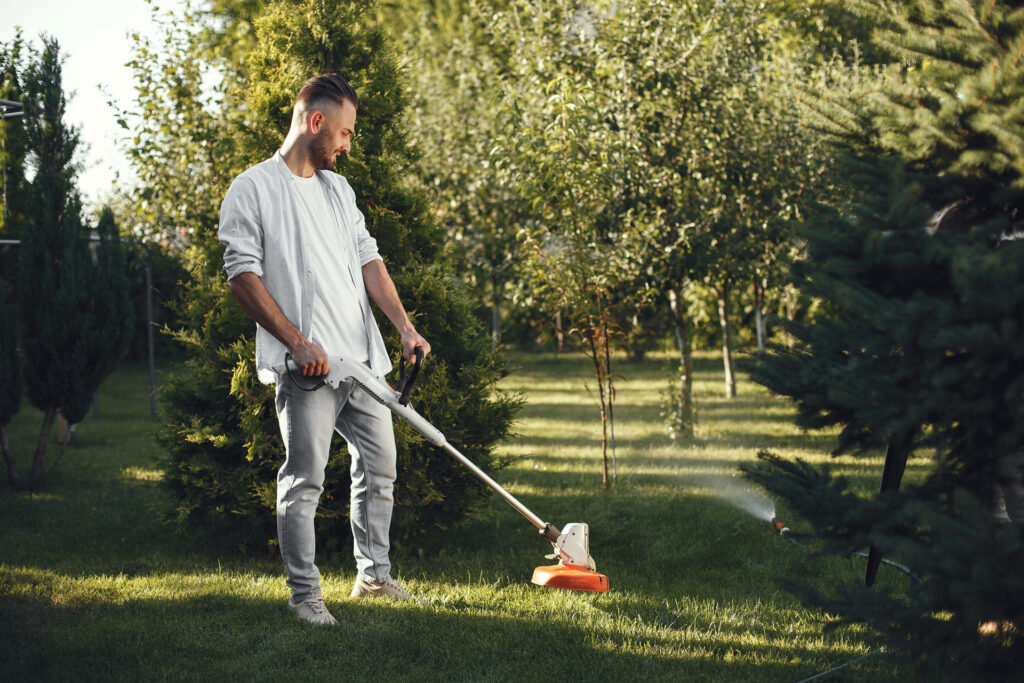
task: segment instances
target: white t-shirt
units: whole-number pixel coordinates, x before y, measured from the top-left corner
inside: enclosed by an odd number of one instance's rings
[[[329,357],[338,356],[364,363],[369,357],[368,341],[361,311],[358,287],[364,287],[361,274],[353,274],[348,266],[350,261],[340,229],[338,217],[329,200],[326,188],[315,172],[311,177],[305,178],[292,174],[292,182],[303,217],[304,238],[308,241],[312,268],[315,276],[314,311],[310,340],[325,350]]]

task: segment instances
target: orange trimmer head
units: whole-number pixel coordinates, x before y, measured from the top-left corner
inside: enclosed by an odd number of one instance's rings
[[[607,592],[610,586],[607,576],[598,573],[593,559],[589,554],[589,526],[585,523],[568,523],[561,532],[548,523],[540,533],[552,542],[554,552],[546,557],[560,560],[557,565],[536,567],[531,582],[537,585],[572,590],[594,592]]]
[[[531,582],[537,585],[571,590],[591,592],[607,592],[610,588],[607,576],[580,566],[559,563],[555,565],[537,567],[534,571]]]

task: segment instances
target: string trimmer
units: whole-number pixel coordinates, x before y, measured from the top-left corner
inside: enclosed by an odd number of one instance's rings
[[[300,375],[294,362],[288,357],[286,361],[290,377],[304,390],[315,390],[323,386],[335,389],[343,382],[353,382],[407,423],[430,443],[446,451],[457,459],[539,529],[540,535],[552,543],[554,550],[546,559],[558,559],[557,565],[536,567],[532,579],[534,584],[580,591],[604,592],[609,590],[609,582],[606,576],[597,572],[593,558],[589,555],[589,526],[585,523],[569,523],[561,530],[537,516],[448,442],[443,434],[413,409],[409,404],[409,395],[422,363],[423,351],[417,346],[415,363],[407,377],[404,357],[400,363],[399,389],[395,390],[370,370],[365,364],[340,358],[329,359],[329,370],[326,376],[306,377]]]

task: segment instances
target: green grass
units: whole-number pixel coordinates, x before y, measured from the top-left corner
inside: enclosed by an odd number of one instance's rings
[[[821,586],[862,576],[864,561],[822,558],[773,534],[768,523],[735,507],[737,501],[769,504],[734,474],[761,447],[817,461],[827,460],[835,436],[802,433],[791,425],[792,407],[741,378],[739,399],[723,399],[718,362],[713,354],[698,357],[699,435],[691,442],[675,445],[665,435],[659,413],[670,361],[665,358],[616,366],[622,375],[615,409],[618,483],[608,492],[600,489],[600,427],[585,359],[574,356],[515,355],[517,370],[502,386],[527,396],[516,437],[503,446],[511,464],[496,477],[538,515],[557,524],[580,520],[591,524],[591,552],[613,587],[609,594],[572,593],[533,586],[529,577],[548,549],[530,524],[497,498],[486,517],[448,536],[392,550],[396,572],[410,590],[433,601],[430,605],[355,602],[345,598],[355,574],[350,556],[321,559],[326,602],[341,622],[337,628],[317,628],[298,621],[287,610],[282,568],[277,557],[245,557],[178,536],[158,520],[167,505],[151,456],[155,449],[144,367],[123,367],[100,389],[100,420],[86,419],[44,493],[0,494],[0,680],[572,680],[797,681],[854,659],[878,647],[869,632],[848,628],[824,633],[822,614],[804,608],[778,586],[777,579],[809,581]],[[895,680],[898,673],[883,656],[874,656],[843,671],[842,681]],[[40,415],[26,405],[10,428],[24,468]],[[835,462],[864,491],[876,487],[882,459]],[[906,579],[886,573],[880,582],[903,591]]]

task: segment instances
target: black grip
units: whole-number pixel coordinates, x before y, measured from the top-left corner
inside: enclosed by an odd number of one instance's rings
[[[301,374],[301,369],[287,351],[285,357],[285,369],[292,383],[299,389],[306,392],[312,392],[317,390],[326,385],[323,376],[306,377]],[[297,374],[300,379],[295,379]]]
[[[404,406],[408,404],[410,391],[418,375],[424,356],[424,352],[422,348],[418,346],[414,348],[414,353],[416,358],[408,377],[406,375],[406,362],[404,354],[401,358],[399,366],[399,385],[398,390],[400,395],[398,400],[399,404]]]

